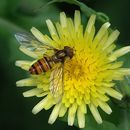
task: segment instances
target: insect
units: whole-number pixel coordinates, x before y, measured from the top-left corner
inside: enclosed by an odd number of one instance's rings
[[[71,48],[67,46],[65,46],[64,49],[60,50],[55,49],[55,51],[54,55],[50,56],[52,57],[48,56],[43,56],[43,58],[42,58],[37,61],[30,67],[29,72],[32,74],[40,74],[44,72],[46,72],[51,69],[52,69],[55,64],[60,62],[63,63],[64,63],[66,57],[68,57],[72,58],[73,54],[73,52]]]
[[[49,71],[50,70],[52,70],[52,72],[50,76],[50,90],[54,97],[56,97],[63,94],[63,89],[64,85],[63,80],[64,80],[63,75],[64,63],[66,59],[67,58],[71,59],[72,58],[74,54],[73,52],[73,48],[72,48],[68,46],[63,46],[65,47],[61,50],[55,48],[51,46],[41,42],[34,37],[35,36],[25,34],[23,33],[18,33],[14,35],[18,41],[21,45],[21,47],[22,47],[32,52],[34,52],[38,55],[42,55],[41,58],[34,63],[33,63],[29,69],[29,71],[32,75],[36,75],[43,74]],[[52,55],[50,56],[47,55],[48,50],[49,51],[52,51]]]

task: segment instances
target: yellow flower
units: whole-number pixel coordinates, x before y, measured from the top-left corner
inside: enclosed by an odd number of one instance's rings
[[[50,79],[51,71],[47,72],[43,75],[31,75],[30,78],[24,79],[17,82],[17,86],[36,86],[32,89],[23,93],[25,97],[37,96],[38,97],[44,97],[33,109],[32,111],[35,115],[43,109],[47,110],[54,106],[48,122],[52,125],[58,117],[63,117],[68,112],[68,125],[72,126],[74,123],[76,115],[77,116],[79,128],[85,128],[85,117],[87,113],[87,109],[91,109],[90,110],[95,120],[100,124],[102,123],[102,119],[99,113],[98,108],[99,107],[109,115],[112,111],[108,104],[109,96],[121,100],[122,99],[122,95],[114,89],[115,84],[114,81],[122,80],[125,75],[130,75],[130,69],[126,68],[121,68],[124,62],[117,61],[118,57],[130,52],[130,46],[124,47],[115,51],[116,46],[115,43],[120,31],[116,30],[110,33],[108,29],[111,23],[108,22],[104,23],[96,34],[95,31],[95,24],[96,16],[92,14],[89,19],[85,29],[83,29],[83,25],[81,23],[80,11],[75,11],[74,17],[74,21],[70,18],[63,12],[60,13],[60,22],[53,24],[51,20],[46,21],[51,37],[44,35],[34,27],[31,30],[32,34],[41,42],[51,45],[56,48],[62,49],[66,46],[72,47],[74,50],[74,54],[73,58],[68,60],[64,62],[64,83],[63,94],[62,99],[57,102],[58,97],[54,97],[50,91]],[[20,50],[26,54],[34,58],[34,61],[17,61],[16,65],[28,71],[32,63],[38,60],[44,54],[30,51],[24,48],[20,47]]]

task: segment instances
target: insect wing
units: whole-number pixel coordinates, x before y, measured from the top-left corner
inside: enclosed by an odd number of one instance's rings
[[[37,55],[39,56],[43,56],[43,54],[47,53],[48,50],[53,50],[54,48],[53,47],[46,44],[42,43],[39,41],[33,36],[29,34],[20,33],[16,33],[18,34],[15,34],[15,36],[17,40],[21,45],[21,47],[23,47],[28,50],[33,52]]]
[[[53,96],[56,97],[64,95],[63,94],[63,89],[64,85],[63,80],[63,65],[64,64],[61,63],[57,64],[55,68],[53,70],[50,77],[50,82],[51,80],[50,85],[50,90]]]

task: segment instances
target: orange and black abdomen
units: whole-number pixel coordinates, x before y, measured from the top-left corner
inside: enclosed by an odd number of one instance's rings
[[[53,66],[54,64],[54,62],[51,57],[44,57],[40,59],[36,62],[30,67],[29,72],[32,74],[37,74],[37,75],[42,73],[45,72],[49,71]]]

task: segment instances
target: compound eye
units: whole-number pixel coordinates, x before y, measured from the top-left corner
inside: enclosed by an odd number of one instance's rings
[[[68,49],[69,47],[68,46],[64,46],[64,49]]]

